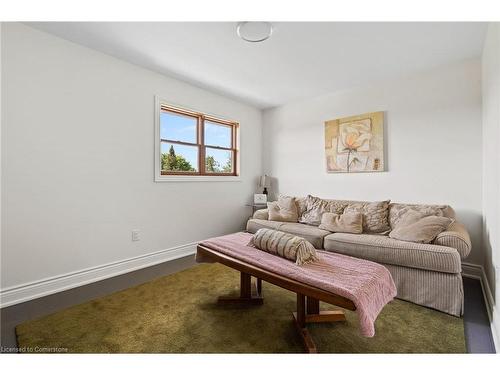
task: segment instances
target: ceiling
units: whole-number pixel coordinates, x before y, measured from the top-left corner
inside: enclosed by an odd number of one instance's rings
[[[236,22],[144,22],[45,22],[28,25],[130,62],[234,98],[261,108],[268,108],[293,101],[426,70],[437,66],[480,56],[487,23],[358,23],[350,22],[306,23],[300,22],[274,23],[274,32],[271,38],[261,43],[249,43],[239,39],[236,33]]]

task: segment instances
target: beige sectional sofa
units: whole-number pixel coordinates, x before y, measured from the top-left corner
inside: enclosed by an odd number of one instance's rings
[[[254,233],[261,228],[270,228],[291,233],[305,238],[317,248],[373,261],[385,265],[392,275],[398,290],[398,298],[458,316],[463,314],[463,288],[461,272],[461,261],[467,257],[471,250],[470,237],[465,227],[457,221],[453,222],[446,231],[439,234],[431,244],[417,243],[402,241],[391,238],[385,234],[368,234],[334,233],[320,229],[316,226],[293,222],[269,221],[267,209],[255,211],[253,216],[247,223],[247,231]],[[435,210],[440,215],[456,219],[454,211],[450,206],[424,205],[414,205],[395,203],[390,203],[387,211],[388,221],[392,229],[400,212],[405,209]],[[304,198],[297,198],[297,205],[305,209]],[[325,200],[330,202],[361,203],[352,201]]]

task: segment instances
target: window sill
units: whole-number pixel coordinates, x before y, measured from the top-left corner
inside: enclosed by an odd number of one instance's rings
[[[155,176],[155,182],[241,182],[241,176],[197,176],[167,175]]]

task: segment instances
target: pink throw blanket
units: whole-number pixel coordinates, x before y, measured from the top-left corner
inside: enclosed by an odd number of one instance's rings
[[[374,323],[382,308],[396,296],[396,288],[390,273],[384,266],[370,261],[324,251],[317,251],[320,261],[300,266],[288,260],[246,245],[252,237],[252,234],[241,232],[202,241],[202,245],[237,259],[258,267],[324,290],[346,298],[352,301],[356,307],[360,325],[360,331],[363,336],[372,337],[375,333]],[[197,260],[203,262],[202,258]]]

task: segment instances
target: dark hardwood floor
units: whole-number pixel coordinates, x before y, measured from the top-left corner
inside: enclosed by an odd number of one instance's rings
[[[161,276],[177,272],[195,265],[194,257],[190,256],[143,269],[69,290],[30,301],[0,309],[0,340],[2,348],[13,348],[17,347],[15,327],[24,321],[47,315],[70,306],[88,301],[114,292],[135,286]],[[464,317],[464,325],[467,349],[468,353],[495,353],[487,312],[482,293],[480,281],[464,277],[465,308]]]
[[[495,349],[489,320],[485,303],[480,282],[479,280],[464,277],[464,326],[467,349],[468,353],[495,353]]]

